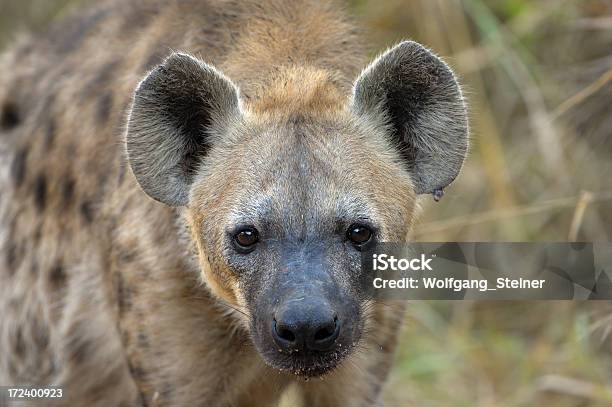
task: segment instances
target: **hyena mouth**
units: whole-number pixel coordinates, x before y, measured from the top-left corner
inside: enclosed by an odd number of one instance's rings
[[[351,348],[344,350],[339,350],[330,354],[312,358],[304,361],[300,360],[295,361],[292,367],[288,369],[292,374],[306,378],[322,376],[331,372],[342,364],[343,361],[348,357],[351,352]]]

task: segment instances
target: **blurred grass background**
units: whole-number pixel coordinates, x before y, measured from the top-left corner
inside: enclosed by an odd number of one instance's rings
[[[364,30],[373,54],[402,39],[410,38],[427,45],[454,67],[464,85],[471,108],[472,143],[470,156],[460,177],[440,203],[429,203],[414,233],[415,240],[438,241],[609,241],[612,234],[612,0],[349,0],[349,7]],[[612,370],[607,341],[600,341],[590,314],[605,305],[564,302],[430,302],[411,303],[397,362],[385,395],[387,406],[612,406]],[[40,31],[82,0],[0,0],[0,50],[21,31]]]
[[[386,1],[354,0],[350,3],[364,25],[376,50],[403,38],[412,38],[429,46],[455,68],[464,86],[471,106],[472,151],[461,176],[439,203],[429,203],[414,233],[415,240],[438,241],[609,241],[612,233],[612,1],[596,0],[390,0]],[[612,374],[607,341],[598,342],[606,329],[595,330],[591,314],[606,305],[563,302],[416,302],[411,305],[397,362],[385,397],[389,406],[612,406]]]

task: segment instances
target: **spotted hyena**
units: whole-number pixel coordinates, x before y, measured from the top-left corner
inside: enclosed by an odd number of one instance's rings
[[[355,28],[338,7],[326,1],[103,0],[53,27],[44,35],[18,41],[0,59],[0,385],[56,385],[64,387],[63,405],[273,405],[288,388],[308,406],[365,405],[377,404],[396,347],[403,306],[367,300],[359,285],[360,251],[377,241],[404,241],[415,217],[418,194],[439,194],[459,173],[467,148],[467,118],[461,91],[451,71],[437,56],[413,41],[400,42],[366,66]]]

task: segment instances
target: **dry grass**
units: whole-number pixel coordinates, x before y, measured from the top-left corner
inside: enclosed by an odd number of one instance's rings
[[[441,55],[458,71],[471,101],[472,150],[462,175],[440,203],[430,203],[414,233],[415,240],[434,241],[608,241],[612,235],[612,128],[612,88],[610,72],[612,65],[612,3],[608,1],[437,0],[389,1],[356,0],[352,3],[378,49],[405,37],[424,42]],[[600,346],[593,344],[587,305],[565,302],[520,303],[508,302],[430,302],[413,303],[386,399],[389,406],[585,406],[612,405],[612,379],[606,340]],[[604,306],[587,304],[592,311]]]

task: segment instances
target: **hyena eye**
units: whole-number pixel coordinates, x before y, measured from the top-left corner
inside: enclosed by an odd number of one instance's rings
[[[255,245],[259,240],[259,234],[257,230],[253,227],[245,227],[236,232],[234,236],[234,241],[237,247],[240,251],[244,251],[249,252],[255,249]]]
[[[347,233],[347,237],[353,244],[358,246],[362,246],[368,242],[369,242],[372,237],[372,230],[368,226],[360,224],[353,224],[348,228]]]

